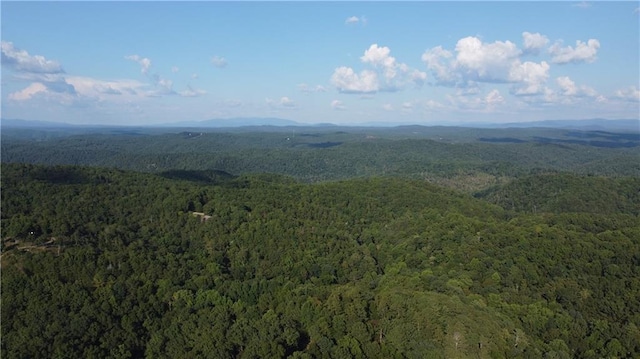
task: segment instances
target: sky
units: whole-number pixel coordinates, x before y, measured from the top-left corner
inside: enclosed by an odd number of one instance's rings
[[[455,125],[477,123],[501,123],[565,119],[638,119],[640,110],[640,3],[636,1],[618,2],[430,2],[155,2],[0,2],[2,51],[1,100],[2,118],[63,122],[73,124],[142,125],[248,117],[278,117],[303,123]]]

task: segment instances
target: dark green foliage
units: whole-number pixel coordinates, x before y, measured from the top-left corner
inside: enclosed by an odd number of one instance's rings
[[[486,194],[500,206],[418,180],[375,178],[304,184],[285,176],[266,174],[232,177],[219,172],[176,171],[162,175],[106,169],[2,164],[2,358],[96,357],[239,358],[444,358],[637,357],[640,353],[640,234],[637,178],[602,178],[560,174],[531,176]],[[519,207],[495,199],[499,194],[513,199]],[[539,206],[535,214],[527,208],[532,202]],[[583,195],[585,187],[596,191]],[[563,196],[551,195],[562,188]]]
[[[523,212],[552,212],[556,213],[565,212],[580,212],[605,214],[626,213],[634,215],[640,215],[640,177],[625,177],[619,178],[597,177],[583,177],[565,173],[544,173],[515,180],[507,185],[493,188],[477,195],[505,208]]]
[[[199,171],[193,170],[171,170],[160,173],[160,175],[165,178],[183,180],[191,181],[206,184],[216,184],[224,182],[234,177],[234,176],[226,172],[217,170],[203,170]]]
[[[484,129],[433,127],[402,127],[389,129],[359,128],[345,130],[310,128],[309,133],[295,134],[300,129],[265,128],[260,132],[239,129],[235,132],[192,132],[162,133],[170,130],[149,129],[146,135],[133,136],[106,130],[102,133],[73,134],[49,137],[49,133],[43,132],[37,140],[8,128],[1,141],[3,162],[100,166],[156,173],[164,173],[172,178],[187,178],[208,181],[208,174],[202,178],[203,171],[214,169],[236,175],[252,173],[276,173],[290,176],[305,182],[346,179],[356,177],[395,176],[422,179],[470,192],[485,189],[501,182],[505,178],[519,177],[540,171],[561,171],[584,175],[611,176],[640,176],[640,146],[618,146],[620,141],[637,143],[637,133],[606,133],[594,131],[585,132],[545,129]],[[612,142],[611,146],[598,147],[592,144],[594,140]],[[461,182],[461,178],[474,180]]]

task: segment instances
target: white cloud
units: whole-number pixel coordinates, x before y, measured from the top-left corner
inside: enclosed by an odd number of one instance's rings
[[[177,93],[183,97],[198,97],[206,94],[206,91],[199,89],[195,89],[190,86],[187,86],[187,89],[186,89]]]
[[[545,36],[539,33],[535,33],[523,32],[522,34],[524,46],[524,52],[527,53],[535,54],[539,53],[541,49],[549,43],[549,39]]]
[[[459,110],[469,111],[486,112],[484,113],[494,112],[500,106],[506,103],[504,98],[497,89],[494,89],[485,95],[473,96],[455,96],[449,95],[447,97],[451,105]],[[427,107],[431,109],[440,109],[445,106],[431,100]]]
[[[128,55],[124,57],[126,58],[125,59],[137,62],[141,67],[141,71],[143,74],[147,74],[151,65],[151,60],[147,58],[144,58],[138,55]]]
[[[575,96],[577,93],[577,88],[575,84],[570,78],[565,76],[566,77],[557,77],[556,81],[558,85],[563,92],[564,95],[569,96]]]
[[[593,89],[586,86],[577,86],[569,77],[566,76],[562,77],[557,77],[556,82],[560,88],[563,96],[580,97],[584,96],[591,97],[597,97],[597,92]]]
[[[498,41],[493,43],[483,44],[479,38],[472,37],[460,39],[456,45],[456,53],[457,51],[455,66],[461,70],[467,78],[477,81],[490,82],[504,82],[513,63],[521,53],[515,44],[509,41],[504,42]]]
[[[49,99],[57,98],[56,95],[65,95],[63,96],[57,96],[58,99],[64,97],[68,99],[76,96],[79,94],[73,84],[69,83],[65,77],[59,74],[22,73],[18,78],[32,82],[26,89],[9,94],[9,98],[16,101],[24,101],[29,100],[37,94],[45,95]]]
[[[557,42],[549,48],[549,53],[553,56],[551,61],[557,64],[578,63],[585,62],[590,63],[595,61],[600,44],[597,39],[590,39],[585,43],[579,40],[576,41],[576,47],[574,48],[570,46],[562,47],[562,42]]]
[[[377,92],[379,88],[377,76],[375,72],[367,70],[362,71],[360,74],[357,74],[350,68],[342,66],[336,69],[332,75],[331,82],[340,92],[349,93],[370,93]]]
[[[544,61],[540,63],[528,62],[520,63],[519,61],[511,65],[508,81],[517,83],[512,87],[511,92],[516,95],[535,95],[540,94],[544,91],[544,86],[549,76],[549,71],[550,67],[548,63]]]
[[[66,79],[68,83],[74,86],[79,96],[96,98],[102,100],[116,96],[126,95],[127,96],[134,96],[140,94],[146,86],[141,82],[134,80],[113,80],[109,81],[99,80],[87,77],[74,76],[70,76]]]
[[[420,86],[425,82],[427,78],[427,73],[416,70],[410,70],[410,77],[411,81]]]
[[[296,105],[294,101],[287,97],[281,97],[280,101],[280,105],[286,107],[295,107]]]
[[[428,68],[434,75],[436,85],[458,87],[458,95],[474,95],[479,93],[479,83],[513,83],[511,93],[518,95],[530,95],[541,94],[549,75],[549,64],[544,61],[540,63],[530,62],[522,62],[520,57],[525,53],[510,41],[496,41],[492,43],[483,43],[478,37],[466,37],[457,42],[454,54],[440,46],[429,49],[423,53],[422,58]],[[530,50],[536,49],[544,43],[546,38],[538,34],[524,33],[525,42]]]
[[[157,84],[159,88],[169,91],[172,91],[173,81],[167,79],[161,78],[159,78]]]
[[[406,64],[397,62],[395,58],[390,55],[390,49],[387,47],[380,47],[376,44],[372,44],[364,53],[360,58],[361,62],[371,66],[373,70],[366,69],[357,74],[352,68],[346,67],[340,67],[335,70],[331,80],[332,84],[341,92],[350,93],[373,93],[379,91],[387,91],[392,92],[400,90],[406,87],[410,84],[417,86],[421,86],[426,79],[426,73],[411,68]]]
[[[61,65],[57,61],[48,60],[44,57],[39,55],[31,55],[26,51],[15,48],[12,42],[1,41],[0,45],[1,49],[1,63],[10,67],[17,71],[23,72],[43,74],[55,74],[64,72]]]
[[[432,71],[438,84],[453,84],[456,80],[456,75],[450,65],[450,59],[454,56],[451,52],[442,48],[440,45],[424,52],[421,58],[424,63],[426,64],[428,69]]]
[[[176,73],[179,72],[179,67],[175,66],[172,66],[171,71],[172,73]]]
[[[485,96],[485,103],[490,106],[503,103],[505,102],[504,98],[501,95],[498,90],[494,89]]]
[[[356,16],[352,16],[348,18],[345,21],[346,24],[352,24],[357,23],[361,20]]]
[[[343,102],[338,100],[333,100],[330,105],[332,109],[337,110],[345,110],[346,108]]]
[[[455,108],[463,110],[481,110],[483,106],[482,103],[482,99],[478,97],[470,97],[462,96],[458,97],[458,96],[447,95],[447,98],[451,105]]]
[[[617,90],[615,94],[618,98],[629,101],[640,102],[640,91],[637,86],[631,86],[625,89]]]
[[[8,99],[16,101],[23,101],[31,99],[34,95],[47,92],[47,88],[44,84],[40,83],[33,83],[26,88],[20,91],[9,94]]]
[[[274,109],[284,108],[287,109],[291,109],[296,108],[296,102],[289,98],[290,97],[283,96],[278,100],[274,100],[270,98],[266,98],[265,100],[268,106]]]
[[[354,24],[361,23],[363,26],[367,24],[367,20],[365,16],[364,15],[359,17],[357,16],[353,16],[349,17],[345,20],[345,24]]]
[[[391,67],[391,68],[395,67],[395,58],[390,56],[390,49],[387,47],[380,47],[376,44],[372,44],[369,49],[367,49],[362,57],[360,57],[361,61],[365,63],[370,63],[374,65],[374,66]]]
[[[380,47],[376,44],[372,44],[359,59],[366,64],[370,64],[375,68],[381,72],[384,83],[380,88],[381,91],[395,91],[406,86],[407,84],[412,82],[419,86],[423,84],[426,79],[426,73],[409,68],[405,63],[398,63],[394,57],[390,56],[390,49],[387,47]]]
[[[387,111],[393,111],[394,109],[392,105],[387,103],[382,106],[383,109]]]
[[[146,96],[151,97],[159,97],[167,95],[173,95],[177,94],[173,89],[173,81],[163,78],[157,74],[153,74],[150,78],[153,89],[145,93]]]
[[[217,55],[212,57],[211,62],[215,67],[219,68],[223,68],[227,66],[227,60],[223,57]]]

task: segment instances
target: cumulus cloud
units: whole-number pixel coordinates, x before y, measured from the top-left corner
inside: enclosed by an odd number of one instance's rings
[[[563,76],[556,79],[557,84],[561,90],[562,95],[566,96],[575,97],[581,97],[585,96],[592,97],[598,96],[595,90],[587,86],[577,86],[568,76]]]
[[[54,81],[40,81],[34,82],[22,90],[14,92],[9,94],[8,98],[13,101],[27,101],[35,98],[39,98],[47,100],[56,101],[62,103],[73,103],[76,99],[80,98],[80,94],[73,85],[64,78],[59,78]]]
[[[44,93],[48,90],[45,85],[41,83],[33,83],[26,88],[20,91],[9,94],[8,99],[16,101],[23,101],[31,99],[34,96],[40,93]]]
[[[501,95],[498,90],[494,89],[485,96],[485,103],[490,106],[494,106],[494,105],[503,103],[505,102],[504,98]]]
[[[172,66],[171,71],[172,73],[176,73],[179,72],[179,67],[175,66]]]
[[[553,56],[551,61],[556,64],[579,63],[585,62],[590,63],[595,61],[597,57],[596,56],[601,43],[596,39],[590,39],[585,43],[577,39],[575,49],[572,46],[562,47],[562,42],[557,42],[549,48],[549,53]]]
[[[28,82],[28,86],[7,96],[10,101],[19,101],[42,100],[67,106],[82,107],[98,105],[106,102],[122,104],[128,104],[135,103],[147,97],[158,97],[168,95],[177,95],[185,97],[192,97],[204,95],[205,91],[188,86],[184,91],[176,92],[173,88],[173,81],[162,77],[157,74],[150,75],[151,60],[137,55],[128,55],[124,58],[140,65],[142,73],[146,75],[146,81],[142,82],[135,80],[124,79],[116,80],[102,80],[89,77],[75,76],[66,74],[59,63],[48,60],[41,56],[31,56],[27,51],[16,49],[11,42],[2,42],[2,63],[15,71],[13,80]],[[173,67],[172,72],[178,71],[178,67]]]
[[[545,36],[538,33],[534,33],[524,32],[522,33],[524,48],[524,52],[532,54],[538,54],[542,48],[546,46],[549,42],[549,39]]]
[[[575,96],[577,93],[577,88],[575,84],[570,78],[565,76],[566,77],[557,77],[556,81],[558,85],[563,92],[564,95],[569,96]]]
[[[365,16],[359,16],[361,17],[355,16],[350,16],[345,20],[345,24],[355,24],[360,23],[364,26],[365,24],[366,26],[367,20]]]
[[[439,46],[426,50],[421,57],[423,61],[432,73],[436,85],[456,87],[460,90],[464,90],[462,94],[475,94],[479,92],[478,83],[509,83],[513,84],[511,92],[518,95],[540,94],[548,77],[549,67],[548,63],[522,62],[520,57],[525,53],[510,41],[497,41],[490,43],[483,43],[478,37],[466,37],[458,41],[455,48],[455,54]],[[542,35],[525,33],[524,37],[529,49],[537,49],[546,40]]]
[[[337,110],[345,110],[346,108],[346,107],[342,101],[337,100],[333,100],[330,105],[332,109]]]
[[[629,101],[640,102],[640,91],[637,86],[630,86],[630,87],[623,89],[617,90],[615,94],[618,98]]]
[[[75,76],[69,76],[66,80],[74,87],[80,96],[89,97],[100,99],[106,99],[105,95],[112,98],[112,96],[137,95],[141,93],[145,87],[145,84],[135,80],[113,80],[109,81],[99,80],[87,77]]]
[[[177,94],[173,89],[173,81],[162,77],[158,74],[154,74],[149,77],[151,82],[152,88],[151,90],[144,92],[145,96],[152,97],[159,97],[167,95],[173,95]]]
[[[423,84],[426,79],[426,73],[413,69],[409,68],[406,64],[397,62],[395,58],[390,55],[390,49],[387,47],[380,47],[376,44],[372,44],[359,59],[366,64],[370,64],[381,73],[384,81],[381,87],[381,91],[395,91],[405,86],[411,82],[419,86]]]
[[[476,37],[467,37],[458,41],[456,45],[456,66],[469,78],[474,81],[493,82],[504,82],[513,63],[521,53],[515,44],[509,41],[504,42],[500,41],[484,44],[481,40]]]
[[[382,106],[383,109],[387,111],[393,111],[393,109],[394,109],[392,105],[387,103]]]
[[[517,83],[512,87],[511,92],[516,95],[535,95],[543,93],[544,86],[549,76],[549,71],[550,67],[548,63],[544,61],[540,63],[528,62],[521,63],[517,60],[511,67],[508,78],[509,82]]]
[[[187,86],[187,89],[181,91],[177,94],[183,97],[198,97],[206,94],[206,91],[199,89],[192,88],[191,86]]]
[[[37,94],[39,94],[48,98],[52,98],[57,94],[70,98],[79,95],[73,84],[69,83],[67,79],[63,76],[58,74],[40,74],[32,73],[20,78],[24,80],[34,81],[26,88],[9,95],[9,99],[16,101],[23,101],[31,99]]]
[[[372,44],[365,52],[363,56],[359,58],[365,63],[370,63],[376,66],[381,66],[385,68],[391,68],[395,67],[395,58],[390,56],[390,49],[387,47],[380,47],[376,44]]]
[[[356,16],[352,16],[348,18],[345,21],[346,24],[352,24],[357,23],[361,20]]]
[[[450,51],[443,49],[441,45],[424,52],[421,58],[423,62],[427,65],[427,68],[433,72],[435,78],[439,84],[452,84],[455,80],[455,74],[453,73],[449,63],[453,55]]]
[[[286,107],[295,107],[296,105],[294,101],[287,97],[281,97],[280,101],[280,105]]]
[[[486,112],[492,112],[496,110],[496,108],[505,103],[505,99],[496,88],[485,95],[475,96],[449,96],[447,97],[452,106],[461,110],[466,110]],[[443,106],[436,102],[430,101],[429,107],[432,109],[442,108]]]
[[[42,74],[56,74],[64,72],[61,65],[57,61],[48,60],[44,57],[39,55],[31,55],[26,51],[15,48],[12,42],[3,41],[0,43],[1,51],[1,63],[17,71],[22,72]]]
[[[212,57],[211,62],[215,67],[219,68],[223,68],[227,66],[227,60],[223,57],[217,55]]]
[[[368,70],[364,70],[359,74],[355,73],[352,68],[342,66],[335,70],[331,78],[331,82],[340,92],[349,93],[373,93],[379,90],[377,75],[375,72]]]
[[[146,74],[147,74],[151,65],[151,61],[149,58],[145,58],[138,55],[128,55],[124,57],[126,58],[125,59],[137,62],[141,67],[141,73]]]
[[[296,108],[296,102],[289,98],[290,97],[283,96],[278,100],[274,100],[270,98],[266,98],[266,102],[268,106],[274,109],[282,108],[291,109]]]
[[[374,93],[380,91],[387,91],[392,92],[400,90],[406,87],[410,84],[417,86],[421,86],[426,79],[426,73],[411,68],[406,64],[398,62],[395,58],[390,55],[390,49],[387,47],[381,47],[376,44],[372,44],[364,53],[360,58],[362,63],[370,66],[372,69],[365,69],[358,74],[351,68],[343,66],[336,69],[332,75],[331,82],[340,92],[351,93]]]

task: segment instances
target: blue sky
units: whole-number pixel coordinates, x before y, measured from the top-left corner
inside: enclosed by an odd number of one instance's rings
[[[2,117],[86,124],[134,125],[240,117],[280,117],[304,123],[364,124],[373,123],[461,124],[479,122],[512,122],[554,119],[638,118],[640,102],[640,3],[631,2],[176,2],[1,2],[2,34]]]

